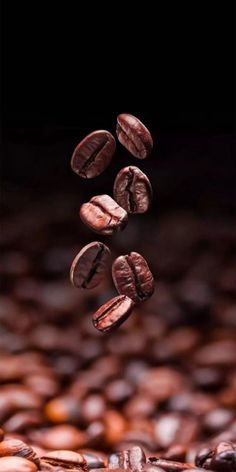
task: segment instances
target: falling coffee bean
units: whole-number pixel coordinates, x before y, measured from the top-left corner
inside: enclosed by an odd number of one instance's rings
[[[151,272],[145,259],[139,254],[135,252],[132,252],[128,255],[122,255],[117,258],[114,262],[112,268],[112,274],[113,280],[117,290],[120,294],[125,295],[131,299],[136,303],[142,302],[149,298],[153,294],[154,288],[154,280]]]
[[[119,326],[128,318],[132,311],[134,304],[132,300],[128,297],[124,295],[119,296],[115,297],[107,302],[96,311],[93,315],[93,323],[95,327],[100,331],[104,332],[108,332],[113,329]]]
[[[75,287],[82,288],[91,289],[97,286],[101,281],[103,277],[110,255],[110,251],[107,246],[100,242],[92,242],[84,247],[77,255],[72,263],[70,274],[70,278],[71,282]]]
[[[72,156],[71,162],[71,166],[74,172],[78,174],[80,177],[87,178],[93,178],[99,175],[106,169],[110,162],[114,154],[116,147],[116,143],[114,138],[108,131],[102,130],[93,132],[84,138],[76,147]]]
[[[153,147],[153,141],[150,133],[148,130],[140,120],[132,115],[128,114],[120,114],[117,118],[117,125],[116,130],[118,139],[123,146],[134,156],[140,159],[144,159],[148,157]]]
[[[114,197],[118,204],[122,207],[129,213],[143,213],[147,211],[150,205],[152,197],[152,188],[149,180],[145,174],[136,166],[129,166],[120,170],[115,180],[114,185],[113,191]]]
[[[128,217],[127,212],[116,203],[110,196],[106,195],[100,195],[92,198],[89,202],[82,205],[80,211],[80,216],[82,220],[89,228],[98,233],[106,235],[111,235],[115,232],[121,230],[126,226]]]

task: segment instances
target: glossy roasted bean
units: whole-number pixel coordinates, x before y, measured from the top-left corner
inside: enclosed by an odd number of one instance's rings
[[[84,138],[76,147],[72,156],[71,162],[71,166],[74,172],[78,174],[81,177],[86,178],[91,178],[95,177],[99,175],[106,169],[110,162],[114,154],[116,147],[116,143],[114,137],[108,131],[101,130],[93,132]]]
[[[114,198],[121,207],[125,209],[129,213],[145,213],[148,209],[150,205],[152,198],[152,188],[150,182],[148,178],[138,167],[133,166],[129,166],[120,170],[120,171],[116,177],[114,184],[113,191]]]
[[[80,211],[80,216],[82,221],[92,230],[100,234],[107,235],[112,235],[113,233],[123,229],[126,225],[128,219],[127,212],[121,207],[108,195],[101,195],[90,198],[92,199],[87,203],[82,204]]]
[[[100,242],[92,242],[84,247],[77,255],[72,263],[70,274],[70,278],[71,282],[75,287],[82,288],[91,289],[95,287],[102,281],[110,256],[110,251],[107,246]]]
[[[113,280],[117,290],[121,295],[125,295],[130,298],[136,303],[142,302],[150,298],[154,291],[154,280],[151,272],[145,259],[139,254],[135,252],[132,252],[128,255],[123,255],[118,257],[114,262],[112,266],[112,274]]]
[[[140,159],[144,159],[148,157],[152,149],[153,145],[153,141],[150,133],[140,120],[132,115],[128,114],[120,114],[117,118],[117,126],[116,130],[118,138],[122,145],[127,148],[132,155]]]
[[[82,455],[72,451],[64,450],[55,450],[57,451],[52,451],[45,454],[41,457],[41,461],[40,463],[53,465],[54,466],[62,467],[66,469],[82,470],[80,469],[86,470],[86,462],[83,456]]]
[[[124,295],[119,296],[115,297],[107,302],[101,307],[93,314],[93,323],[95,327],[100,331],[104,332],[108,332],[120,326],[130,315],[134,306],[133,300]]]

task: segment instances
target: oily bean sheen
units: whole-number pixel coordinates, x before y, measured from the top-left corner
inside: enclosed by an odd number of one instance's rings
[[[100,195],[92,198],[89,202],[82,205],[80,211],[80,215],[81,219],[89,228],[98,233],[106,235],[111,235],[115,232],[121,230],[126,226],[128,217],[126,211],[122,208],[108,195]]]
[[[49,452],[45,454],[41,457],[41,460],[45,463],[55,466],[60,466],[66,468],[64,469],[68,469],[81,470],[81,468],[87,469],[86,468],[86,462],[81,454],[72,451],[64,450],[58,450],[50,452]]]
[[[7,456],[0,459],[0,471],[3,472],[36,472],[38,469],[36,465],[28,460],[20,457],[9,457]]]
[[[115,180],[114,185],[113,191],[114,197],[118,204],[122,207],[129,213],[143,213],[147,211],[150,205],[152,197],[152,188],[149,180],[145,174],[136,166],[129,166],[120,170]]]
[[[130,298],[136,303],[144,301],[150,297],[153,293],[154,289],[154,280],[151,272],[145,259],[139,254],[135,252],[132,252],[128,255],[122,255],[117,258],[114,262],[112,268],[112,274],[113,280],[117,290],[120,294],[125,295]]]
[[[134,156],[140,159],[144,159],[148,157],[152,150],[153,146],[153,141],[150,133],[148,130],[140,120],[132,115],[128,114],[120,114],[117,118],[117,125],[116,130],[118,138],[121,144]]]
[[[100,331],[104,332],[108,332],[113,329],[119,326],[128,318],[132,311],[134,304],[131,299],[124,295],[119,296],[115,297],[107,302],[96,311],[93,315],[93,323],[95,327]]]
[[[101,281],[106,268],[110,255],[110,251],[108,247],[102,243],[95,241],[85,246],[77,255],[72,263],[70,274],[71,283],[76,287],[81,288],[91,289],[97,286]]]
[[[116,143],[114,137],[107,131],[103,130],[99,130],[91,133],[82,140],[76,147],[72,156],[71,162],[71,166],[74,172],[80,176],[84,178],[92,178],[97,176],[101,174],[106,168],[109,164],[114,154],[116,147]]]

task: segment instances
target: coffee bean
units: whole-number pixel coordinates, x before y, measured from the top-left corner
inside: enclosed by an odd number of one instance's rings
[[[32,434],[32,439],[36,441],[38,444],[47,449],[52,449],[50,450],[58,449],[75,450],[79,448],[84,446],[85,442],[85,434],[73,426],[69,424],[59,424],[61,425],[51,427],[40,431],[36,431],[35,434]]]
[[[163,469],[164,471],[169,472],[182,472],[187,470],[188,471],[195,468],[193,464],[171,461],[161,458],[149,457],[148,462],[152,463],[151,464],[151,465],[155,465]]]
[[[116,147],[116,143],[114,138],[108,131],[100,130],[91,133],[87,136],[78,144],[73,153],[71,161],[71,166],[74,172],[81,177],[86,178],[93,178],[99,175],[106,169],[110,162],[114,154]]]
[[[146,458],[144,452],[140,447],[137,446],[130,449],[117,453],[110,455],[108,459],[108,467],[112,469],[115,469],[120,468],[125,470],[129,469],[133,471],[134,472],[141,472],[144,468],[144,466],[146,462]]]
[[[98,233],[106,235],[111,235],[115,232],[124,229],[127,223],[128,217],[127,212],[122,208],[108,195],[100,195],[94,197],[87,203],[82,204],[80,211],[80,215],[81,219],[89,228]]]
[[[81,452],[86,462],[86,465],[89,470],[92,469],[96,469],[105,468],[106,461],[105,454],[103,457],[103,454],[96,452],[98,451],[86,450],[82,450]]]
[[[91,289],[97,286],[101,281],[103,277],[110,255],[110,251],[106,245],[100,242],[92,242],[84,247],[77,255],[72,263],[70,274],[70,278],[71,282],[75,287]]]
[[[4,441],[0,442],[0,457],[9,456],[17,456],[22,457],[30,461],[35,463],[37,466],[39,463],[39,459],[33,449],[22,441],[17,439],[5,439]]]
[[[113,192],[114,198],[120,206],[124,208],[128,213],[143,213],[147,211],[150,205],[152,197],[152,188],[150,182],[148,178],[138,167],[133,166],[129,166],[120,170],[116,178],[114,183]]]
[[[4,436],[4,432],[2,428],[0,428],[0,442],[3,440]]]
[[[81,469],[85,470],[87,469],[86,464],[84,457],[80,454],[72,451],[64,450],[58,450],[54,451],[48,452],[41,457],[41,462],[49,464],[55,466],[62,467],[66,469],[68,469],[81,470]]]
[[[132,115],[128,114],[120,114],[117,118],[117,126],[116,130],[118,138],[121,144],[134,156],[140,159],[147,158],[151,152],[153,145],[153,141],[150,133],[148,130],[140,120]]]
[[[132,311],[134,304],[131,299],[124,295],[119,296],[115,297],[107,302],[96,311],[93,315],[93,323],[95,327],[100,331],[104,332],[108,332],[115,328],[119,326],[128,318]]]
[[[154,288],[154,280],[151,272],[145,259],[139,254],[135,252],[132,252],[128,255],[123,255],[118,257],[114,262],[112,268],[112,274],[114,283],[117,289],[120,294],[125,295],[130,298],[136,303],[138,303],[146,300],[153,294]]]
[[[19,457],[2,457],[4,458],[0,458],[0,468],[1,472],[36,472],[38,469],[36,465],[32,462],[31,462],[26,459]]]
[[[54,423],[74,422],[78,422],[81,417],[81,406],[78,398],[72,397],[74,396],[65,395],[64,396],[56,397],[51,400],[46,404],[45,409],[45,413],[48,419]]]
[[[232,450],[227,450],[220,453],[214,455],[209,464],[210,468],[214,471],[223,472],[235,472],[236,470],[236,450],[230,449]]]

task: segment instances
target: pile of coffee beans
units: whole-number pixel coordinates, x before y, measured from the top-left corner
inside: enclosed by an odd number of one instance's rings
[[[93,231],[105,236],[112,235],[116,232],[124,229],[128,221],[128,214],[143,213],[147,211],[150,205],[152,197],[152,189],[149,179],[138,167],[129,166],[120,170],[114,182],[114,199],[106,194],[92,197],[89,202],[82,204],[80,211],[81,220]],[[108,332],[119,326],[128,318],[136,304],[144,301],[151,297],[154,291],[154,279],[146,261],[141,255],[133,251],[130,254],[118,257],[114,262],[112,268],[113,281],[117,290],[120,295],[113,298],[108,301],[93,314],[93,324],[99,331]],[[107,167],[115,153],[116,145],[115,139],[108,131],[98,130],[85,137],[77,146],[72,156],[71,164],[73,171],[83,178],[94,178],[101,174]],[[81,250],[73,261],[70,273],[71,282],[75,287],[89,289],[96,287],[103,279],[106,269],[106,264],[109,260],[110,250],[105,244],[96,241],[87,245]],[[150,133],[140,120],[129,114],[120,114],[117,119],[117,135],[119,140],[136,158],[143,159],[148,158],[153,146],[153,141]]]
[[[77,471],[107,472],[111,470],[138,472],[236,472],[236,225],[227,215],[217,215],[174,209],[158,213],[158,225],[154,212],[148,212],[145,218],[130,218],[127,228],[110,239],[109,247],[103,242],[89,241],[86,227],[75,220],[78,196],[68,188],[54,195],[50,186],[42,194],[28,189],[20,192],[12,186],[4,198],[0,218],[0,287],[0,472],[56,472]],[[146,267],[145,262],[136,249],[151,262],[154,279],[158,278],[158,288],[145,303],[138,303],[146,297],[146,286],[126,284],[124,280],[134,277],[133,268]],[[113,326],[133,307],[133,316],[107,336],[95,329],[90,321],[103,324],[103,318],[97,307],[105,304],[112,315],[110,321]],[[71,279],[74,286],[93,290],[77,290],[67,281],[72,259]],[[113,270],[109,271],[111,254],[114,254]],[[115,293],[112,275],[120,293]]]

